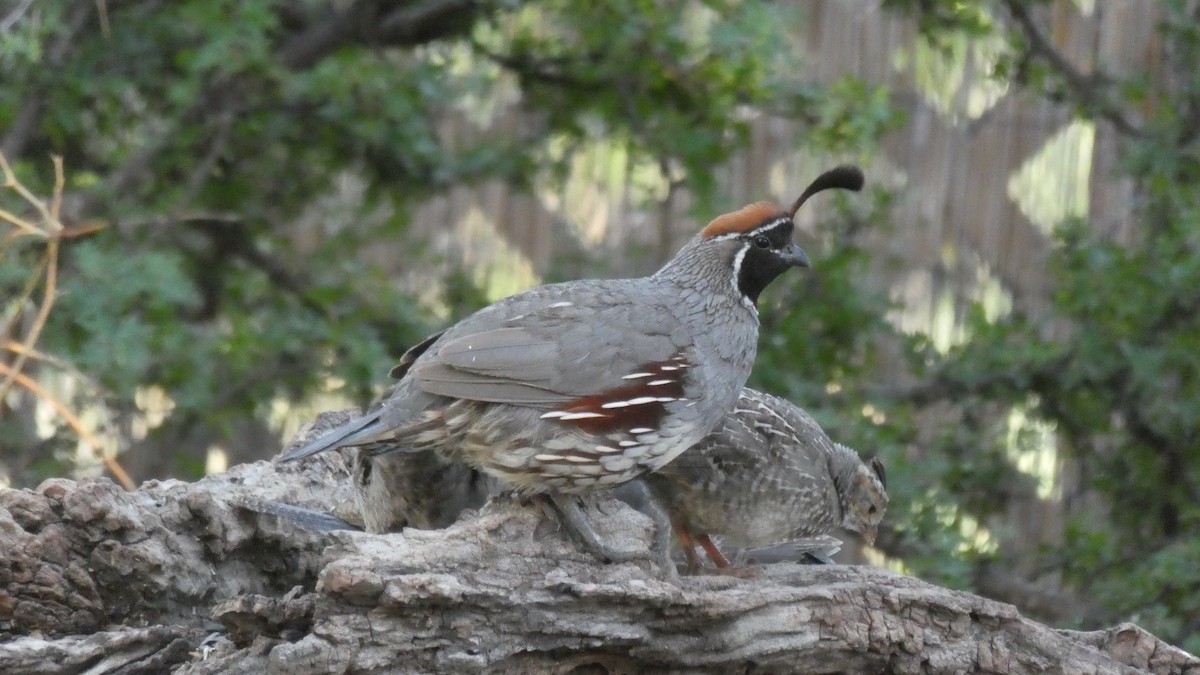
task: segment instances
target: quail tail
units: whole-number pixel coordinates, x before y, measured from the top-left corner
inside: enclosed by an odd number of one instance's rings
[[[804,538],[771,546],[752,549],[744,551],[742,557],[748,562],[759,564],[766,564],[782,562],[790,562],[804,564],[836,564],[832,556],[840,551],[843,542],[832,536],[825,534]]]
[[[306,530],[318,532],[326,532],[348,530],[362,531],[357,526],[331,514],[312,509],[270,500],[251,498],[232,500],[239,505],[254,512],[275,516],[286,520]]]
[[[374,438],[383,430],[379,428],[380,419],[378,415],[368,415],[352,420],[301,446],[284,452],[276,459],[277,463],[289,462],[307,457],[321,452],[346,446],[360,445],[378,439]]]

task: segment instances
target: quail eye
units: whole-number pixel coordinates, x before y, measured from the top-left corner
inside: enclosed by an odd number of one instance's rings
[[[759,235],[754,238],[753,242],[756,247],[760,249],[769,249],[771,246],[771,242],[767,236],[763,235]]]

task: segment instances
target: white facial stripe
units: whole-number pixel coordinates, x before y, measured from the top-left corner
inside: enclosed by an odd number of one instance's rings
[[[751,230],[738,232],[728,232],[709,238],[710,241],[720,241],[752,236],[761,232],[773,229],[782,225],[790,225],[794,227],[794,223],[790,217],[782,216],[781,217],[768,221],[757,227]]]
[[[741,296],[745,300],[739,285],[740,272],[743,261],[746,254],[749,249],[749,244],[738,250],[734,257],[732,269],[731,282],[735,296]]]
[[[751,237],[760,233],[767,231],[786,225],[790,227],[795,227],[793,222],[790,218],[782,217],[763,224],[756,228],[742,234],[747,237]]]

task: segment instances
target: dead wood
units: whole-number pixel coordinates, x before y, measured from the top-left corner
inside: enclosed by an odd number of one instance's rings
[[[648,557],[634,564],[604,565],[579,552],[534,510],[512,502],[494,503],[445,530],[378,535],[359,532],[313,532],[243,505],[273,499],[329,511],[348,496],[345,464],[336,456],[294,468],[252,463],[194,483],[154,482],[128,493],[106,480],[49,480],[37,489],[0,492],[0,650],[0,673],[256,673],[591,672],[1200,673],[1200,661],[1130,624],[1092,633],[1057,630],[1022,617],[1013,607],[881,569],[849,566],[764,565],[748,578],[710,576],[665,580]],[[589,508],[601,534],[616,546],[647,550],[649,521],[620,502],[605,500]]]

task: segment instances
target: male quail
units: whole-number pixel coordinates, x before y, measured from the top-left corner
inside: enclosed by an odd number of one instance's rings
[[[827,188],[861,189],[862,173],[855,167],[840,167],[819,176],[788,211],[763,201],[713,220],[653,276],[633,279],[589,280],[548,285],[521,292],[481,309],[420,346],[391,395],[377,409],[306,445],[282,454],[280,461],[294,460],[336,447],[358,446],[368,453],[437,451],[450,461],[461,462],[496,477],[520,493],[545,495],[574,535],[593,552],[613,560],[628,559],[599,543],[575,501],[562,496],[615,486],[663,466],[706,435],[736,399],[755,357],[758,328],[757,298],[762,290],[788,267],[809,265],[806,254],[791,241],[795,211],[812,195]]]
[[[692,448],[642,480],[668,515],[694,572],[698,565],[693,544],[700,544],[719,568],[729,564],[710,537],[716,535],[738,548],[750,549],[825,534],[840,526],[858,532],[871,545],[888,503],[883,465],[876,457],[865,464],[853,450],[831,441],[810,414],[784,400],[746,387],[718,427]]]

